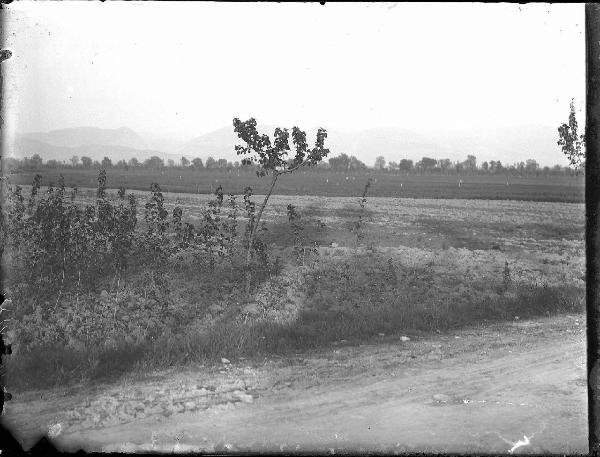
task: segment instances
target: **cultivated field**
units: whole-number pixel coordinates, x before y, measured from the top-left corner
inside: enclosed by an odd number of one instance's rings
[[[326,372],[313,372],[333,398],[325,401],[348,401],[371,374],[369,368],[349,377],[341,374],[373,358],[362,345],[391,344],[387,351],[402,351],[410,340],[404,361],[383,359],[371,367],[381,381],[405,363],[408,370],[397,387],[412,389],[416,380],[431,387],[395,406],[421,414],[419,421],[431,421],[431,415],[420,410],[422,402],[447,405],[478,399],[489,403],[493,390],[460,394],[460,372],[476,349],[486,350],[470,362],[488,368],[498,383],[511,360],[505,342],[519,354],[519,344],[530,344],[532,356],[523,355],[521,377],[527,372],[527,360],[542,358],[555,369],[584,357],[584,205],[564,202],[370,197],[361,205],[358,197],[274,195],[263,214],[262,254],[258,253],[249,297],[242,285],[246,281],[237,246],[222,254],[211,254],[195,245],[169,250],[158,279],[145,273],[155,267],[145,257],[146,244],[134,242],[126,273],[101,276],[93,286],[82,290],[73,271],[71,284],[40,299],[23,288],[22,277],[8,277],[8,288],[23,301],[12,300],[15,319],[9,327],[14,351],[8,362],[7,384],[16,397],[8,407],[7,423],[21,430],[20,438],[29,444],[40,432],[54,426],[66,446],[86,442],[97,450],[117,441],[142,444],[153,441],[139,430],[160,427],[167,416],[172,432],[182,424],[205,423],[213,412],[229,408],[228,420],[236,421],[253,411],[239,408],[282,408],[264,388],[267,362],[281,360],[269,376],[270,385],[287,385],[285,365],[312,366],[319,357],[332,358],[343,346],[347,359]],[[584,388],[566,378],[557,378],[552,388],[569,391],[568,419],[560,415],[562,400],[555,404],[555,432],[569,437],[569,448],[551,445],[544,450],[585,450],[585,436],[573,433],[573,424],[584,424],[585,401]],[[202,228],[215,222],[214,195],[166,193],[162,204],[170,218],[175,208],[181,208],[181,221]],[[453,441],[451,428],[446,427],[433,448],[426,448],[427,436],[410,443],[404,436],[405,449],[485,449],[503,449],[507,442],[478,430],[478,440]],[[265,420],[264,427],[277,432],[261,444],[234,432],[235,449],[292,445],[293,441],[306,450],[311,437],[288,433]],[[139,216],[135,232],[140,240],[154,222],[143,214],[152,210],[148,192],[136,191]],[[541,336],[552,328],[555,336],[574,333],[566,357],[543,356],[556,344]],[[456,378],[453,394],[436,387],[431,362],[446,360],[443,377]],[[358,431],[362,420],[352,419],[345,436],[355,434],[358,441],[338,441],[339,448],[355,448],[361,440],[371,449],[376,443]],[[207,431],[180,449],[218,450],[220,439]],[[346,422],[356,408],[338,411],[306,404],[307,410]],[[542,318],[545,331],[510,333],[511,324]],[[240,202],[232,247],[242,244],[247,220]],[[82,189],[72,203],[79,208],[96,202],[96,189]],[[551,401],[531,390],[521,392],[524,404]],[[479,345],[456,346],[461,339],[472,341],[477,332],[498,336],[498,341],[482,336]],[[167,367],[192,373],[174,387]],[[216,225],[232,222],[231,209],[224,202]],[[111,400],[113,389],[122,390],[132,385],[132,397]],[[513,421],[530,421],[536,410],[526,410],[526,416],[511,410]],[[393,443],[391,429],[378,434],[381,445]],[[543,381],[548,367],[542,363],[530,372]],[[376,402],[391,391],[385,389],[364,394]],[[116,206],[124,202],[110,189],[105,200]],[[486,426],[502,410],[487,410]],[[148,387],[147,372],[155,373],[156,387]],[[293,204],[297,217],[290,223],[288,206]],[[336,441],[325,437],[316,441],[327,447]],[[48,401],[37,402],[38,392],[48,392]],[[303,387],[291,388],[288,393],[302,396]],[[500,364],[493,361],[500,352],[508,358]],[[552,435],[553,426],[546,423],[542,432]],[[143,399],[148,388],[154,392],[149,402]],[[120,436],[110,428],[126,426]],[[510,390],[510,385],[500,383],[498,389]]]
[[[369,194],[380,197],[478,199],[548,201],[583,203],[584,199],[583,176],[547,176],[529,177],[498,175],[430,175],[379,173],[373,170],[359,173],[346,173],[310,169],[281,177],[276,190],[280,195],[361,196],[367,177],[372,177],[375,183]],[[245,187],[250,186],[258,194],[266,192],[270,180],[258,178],[253,171],[220,169],[200,170],[165,168],[159,171],[146,169],[109,169],[109,185],[114,188],[121,186],[138,190],[148,190],[153,182],[159,182],[164,191],[173,192],[212,194],[220,184],[227,193],[242,194]],[[98,170],[69,169],[57,170],[46,169],[38,172],[42,174],[42,185],[58,182],[59,175],[63,174],[67,183],[81,187],[96,187]],[[22,185],[30,185],[36,172],[25,172],[9,176],[12,183]]]

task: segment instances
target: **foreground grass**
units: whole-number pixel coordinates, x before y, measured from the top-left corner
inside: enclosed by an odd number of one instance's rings
[[[524,284],[504,284],[501,280],[469,284],[457,293],[452,288],[459,279],[450,275],[442,279],[426,268],[403,268],[378,255],[369,254],[342,259],[325,259],[313,267],[298,267],[294,285],[285,286],[276,278],[264,284],[270,288],[271,306],[276,308],[292,296],[293,301],[300,304],[293,319],[273,314],[268,319],[263,315],[248,316],[242,312],[243,305],[232,292],[236,287],[233,282],[229,291],[222,284],[218,294],[227,305],[220,313],[207,305],[215,302],[216,294],[208,295],[204,304],[195,304],[191,315],[189,305],[179,322],[172,321],[151,337],[135,343],[119,340],[110,346],[88,345],[75,350],[62,345],[38,346],[31,350],[17,353],[8,360],[8,384],[22,389],[45,388],[87,380],[101,381],[113,379],[132,370],[147,370],[199,361],[206,363],[225,357],[231,359],[295,353],[328,346],[332,342],[344,339],[355,343],[367,341],[381,333],[388,335],[442,332],[485,322],[531,318],[563,313],[584,312],[584,289],[572,286],[555,286]],[[171,279],[172,290],[179,290],[179,303],[183,303],[181,288],[186,284],[193,284],[187,294],[198,297],[200,290],[210,289],[211,277],[199,285],[189,271]],[[193,313],[204,318],[211,312],[215,315],[207,326],[181,324],[190,320]],[[119,319],[134,319],[124,309]],[[197,273],[206,278],[207,272]]]

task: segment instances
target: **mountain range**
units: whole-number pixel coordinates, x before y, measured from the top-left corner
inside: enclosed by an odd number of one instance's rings
[[[475,155],[480,163],[487,160],[500,160],[505,164],[534,159],[541,165],[567,164],[557,144],[557,129],[551,126],[525,126],[446,131],[432,130],[410,130],[393,127],[386,127],[352,131],[346,130],[329,129],[326,144],[333,156],[342,153],[354,155],[367,164],[372,166],[376,157],[382,155],[389,161],[399,161],[404,158],[419,160],[425,156],[437,159],[448,158],[454,161],[462,161],[470,154]],[[199,157],[206,161],[206,157],[223,158],[232,161],[239,160],[233,147],[241,142],[229,126],[195,137],[187,141],[170,139],[150,134],[140,134],[126,127],[115,129],[105,129],[94,127],[80,127],[41,132],[18,134],[9,146],[8,155],[20,157],[38,154],[45,160],[67,161],[73,156],[87,156],[99,161],[106,156],[114,162],[134,157],[142,161],[152,156],[158,156],[166,160],[171,159],[178,163],[183,155],[189,159]],[[309,144],[313,145],[317,129],[313,128],[306,131]],[[274,126],[258,125],[258,131],[272,134]]]

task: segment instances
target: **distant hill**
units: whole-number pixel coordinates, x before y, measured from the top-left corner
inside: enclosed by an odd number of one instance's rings
[[[382,155],[388,161],[399,161],[404,158],[416,161],[425,156],[437,159],[447,158],[453,161],[463,161],[469,153],[475,155],[480,163],[487,160],[501,160],[505,165],[533,158],[541,165],[567,164],[557,143],[556,128],[545,126],[519,126],[487,129],[456,130],[452,131],[410,130],[393,127],[348,131],[329,129],[326,144],[333,156],[343,153],[356,156],[368,165],[373,165],[376,157]],[[216,159],[224,158],[230,161],[241,160],[233,148],[241,142],[230,125],[185,141],[163,138],[156,135],[141,135],[126,127],[115,129],[103,129],[92,127],[82,127],[18,135],[9,151],[18,156],[30,156],[37,153],[46,160],[68,160],[74,155],[85,155],[100,161],[105,155],[114,161],[135,157],[142,161],[155,154],[165,160],[172,159],[178,164],[182,155],[190,159],[199,157],[205,160],[210,156]],[[314,145],[317,128],[308,128],[307,133],[309,145]],[[259,125],[258,130],[273,136],[274,126]]]
[[[433,131],[415,131],[392,127],[350,131],[329,129],[326,144],[333,156],[342,153],[354,155],[368,165],[373,165],[376,157],[382,155],[389,161],[399,161],[404,158],[416,161],[425,156],[437,159],[447,158],[453,161],[464,161],[469,154],[475,155],[480,163],[487,160],[500,160],[506,164],[522,161],[532,158],[542,165],[566,164],[563,154],[557,144],[556,128],[544,126],[521,126],[490,129],[477,129],[445,132]],[[197,137],[187,143],[179,152],[183,155],[205,159],[209,156],[231,160],[238,160],[233,147],[240,142],[230,126]],[[317,128],[307,129],[307,136],[310,145],[314,144]],[[259,126],[259,131],[272,135],[274,128],[269,126]]]
[[[452,158],[462,159],[468,154],[476,155],[479,163],[491,160],[501,160],[505,165],[530,159],[535,159],[541,166],[558,164],[567,165],[566,159],[557,143],[558,137],[557,127],[530,125],[523,126],[503,127],[483,129],[461,130],[445,132],[425,131],[420,133],[441,145],[442,149],[441,154]]]
[[[68,162],[71,157],[76,156],[87,156],[95,160],[101,161],[104,157],[108,157],[115,163],[122,159],[127,161],[133,157],[141,161],[154,156],[158,156],[166,160],[172,158],[178,162],[180,156],[168,154],[159,151],[147,149],[137,149],[129,147],[116,145],[89,144],[71,147],[63,146],[56,146],[38,140],[26,138],[17,138],[11,147],[13,155],[20,157],[31,156],[38,153],[45,161],[50,160],[55,160]]]
[[[441,150],[439,145],[425,137],[408,130],[397,128],[375,128],[352,133],[333,131],[328,135],[328,144],[333,153],[339,150],[349,155],[354,155],[368,165],[373,165],[377,156],[383,156],[389,161],[398,161],[402,158],[420,158],[424,156],[438,157]]]
[[[242,160],[236,155],[234,147],[239,144],[239,140],[232,127],[228,126],[219,129],[194,138],[186,143],[178,152],[181,155],[191,158],[199,157],[204,160],[211,155],[214,159],[223,158],[231,161]]]
[[[75,155],[80,156],[87,156],[95,160],[101,161],[106,155],[114,162],[122,159],[127,160],[134,157],[140,160],[144,160],[152,156],[158,156],[166,160],[172,158],[178,161],[181,157],[153,149],[154,141],[146,139],[127,127],[115,129],[105,129],[94,127],[77,127],[43,132],[39,132],[19,134],[9,148],[9,153],[21,157],[38,154],[45,160],[67,161]]]
[[[355,155],[368,164],[373,164],[377,155],[391,156],[400,152],[410,155],[426,153],[434,155],[440,150],[440,146],[415,133],[406,130],[393,128],[380,128],[354,132],[346,132],[328,128],[327,146],[334,156],[343,153]],[[240,159],[235,153],[235,145],[241,142],[231,127],[225,127],[197,137],[188,142],[179,152],[183,155],[205,159],[209,156],[235,161]],[[307,130],[308,145],[313,146],[316,139],[317,128],[311,128]],[[275,126],[258,126],[258,132],[267,133],[272,137]]]
[[[100,145],[121,146],[133,149],[147,149],[148,145],[146,141],[135,132],[127,127],[123,127],[116,129],[105,129],[94,127],[77,127],[43,132],[27,133],[18,136],[22,139],[36,140],[52,146],[65,147],[71,148],[92,145]]]

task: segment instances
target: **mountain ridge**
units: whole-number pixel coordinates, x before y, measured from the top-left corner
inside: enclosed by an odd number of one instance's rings
[[[499,160],[506,164],[533,159],[542,165],[566,164],[563,154],[556,143],[558,134],[555,128],[547,126],[524,125],[520,126],[444,131],[428,129],[407,129],[395,127],[379,127],[357,130],[327,129],[328,133],[326,144],[333,156],[343,153],[355,156],[368,165],[372,165],[376,157],[382,155],[388,161],[399,161],[405,157],[415,161],[425,157],[463,161],[467,155],[475,155],[480,163],[487,160]],[[158,135],[142,135],[127,127],[112,129],[85,126],[48,131],[19,134],[9,147],[9,154],[17,156],[30,156],[37,153],[45,160],[68,160],[74,155],[86,155],[99,162],[105,155],[114,161],[128,160],[132,157],[143,160],[155,155],[167,160],[171,159],[178,162],[183,155],[189,159],[199,157],[204,160],[210,156],[235,161],[241,160],[233,147],[241,142],[231,127],[227,126],[193,137],[187,141],[162,138]],[[314,144],[317,128],[313,127],[306,130],[309,145]],[[272,136],[275,126],[258,124],[257,129]]]

